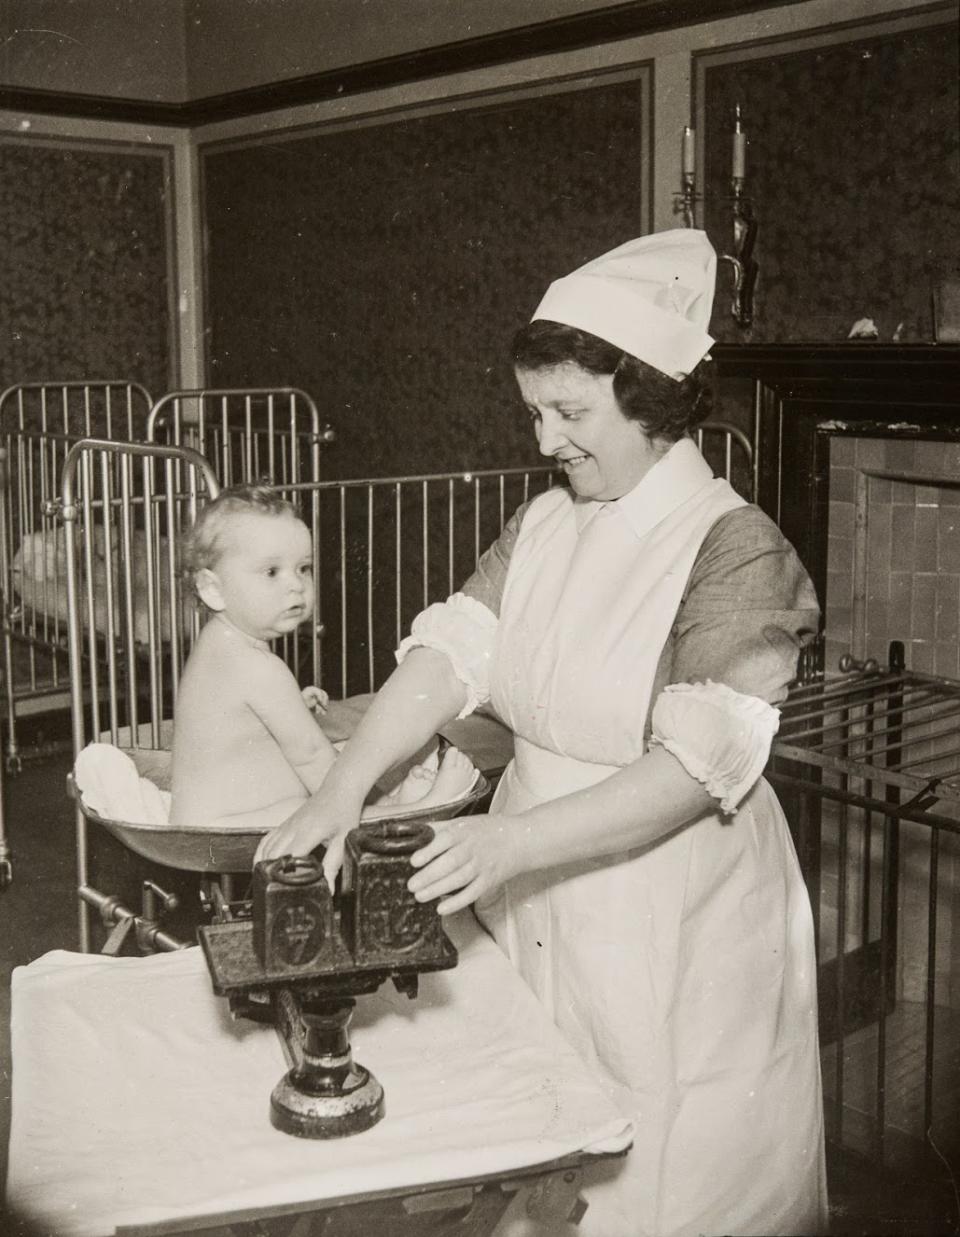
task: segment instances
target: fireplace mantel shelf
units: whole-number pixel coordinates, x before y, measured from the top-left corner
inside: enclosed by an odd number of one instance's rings
[[[907,344],[844,341],[839,343],[739,344],[716,344],[710,351],[722,375],[754,378],[774,385],[794,381],[887,381],[891,379],[928,380],[939,383],[954,378],[960,381],[960,344]]]

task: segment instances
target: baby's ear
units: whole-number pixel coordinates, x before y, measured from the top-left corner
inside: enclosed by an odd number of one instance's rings
[[[222,611],[225,607],[225,602],[223,598],[219,580],[214,572],[208,568],[202,568],[197,571],[195,578],[195,587],[200,598],[211,611]]]

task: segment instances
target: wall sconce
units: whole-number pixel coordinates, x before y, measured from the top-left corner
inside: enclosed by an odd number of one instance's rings
[[[751,327],[753,320],[755,286],[759,268],[753,256],[758,230],[758,222],[752,201],[744,195],[747,136],[742,125],[740,108],[737,104],[732,140],[731,193],[727,195],[709,195],[711,199],[731,204],[733,219],[733,253],[718,254],[718,261],[729,263],[733,269],[734,283],[731,313],[738,326],[745,330]],[[682,140],[682,188],[674,197],[674,212],[682,215],[685,227],[696,227],[696,203],[706,201],[708,196],[696,192],[695,149],[695,132],[690,126],[685,126]]]

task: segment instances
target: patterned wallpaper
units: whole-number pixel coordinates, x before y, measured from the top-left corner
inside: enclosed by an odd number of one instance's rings
[[[4,141],[0,143],[0,251],[3,255],[3,275],[0,290],[0,386],[25,381],[123,377],[142,382],[155,393],[169,385],[170,358],[164,173],[162,157],[121,148],[112,151],[85,149],[81,146]]]
[[[326,457],[331,475],[342,477],[515,465],[538,459],[506,359],[510,336],[527,320],[550,280],[647,228],[641,178],[649,123],[641,80],[473,109],[207,154],[203,161],[208,244],[209,380],[221,384],[293,383],[308,389],[339,432],[339,442]]]
[[[705,68],[706,183],[713,192],[728,192],[733,108],[739,101],[748,135],[748,186],[762,217],[757,254],[761,269],[753,342],[841,340],[856,319],[873,317],[882,340],[890,341],[900,323],[903,342],[933,340],[931,288],[939,275],[960,273],[960,135],[958,131],[958,41],[953,24]],[[729,223],[715,206],[707,213],[707,228],[717,246],[729,246]],[[714,313],[714,329],[720,339],[744,339],[727,313]],[[720,279],[730,281],[729,268],[722,268]]]

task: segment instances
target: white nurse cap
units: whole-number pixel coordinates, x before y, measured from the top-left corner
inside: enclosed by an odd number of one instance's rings
[[[610,343],[673,378],[687,376],[708,351],[714,339],[707,333],[712,308],[716,270],[716,253],[703,231],[685,228],[662,232],[631,240],[551,284],[533,316],[584,330]]]

